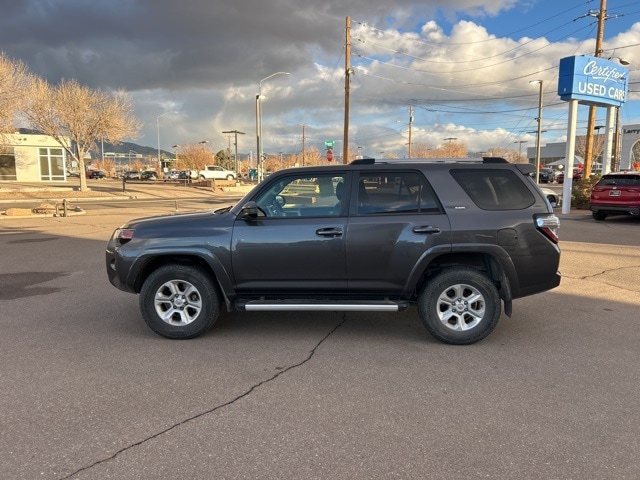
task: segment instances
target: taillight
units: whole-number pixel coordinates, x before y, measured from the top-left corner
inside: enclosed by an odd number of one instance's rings
[[[560,221],[558,217],[552,214],[546,214],[542,215],[535,215],[535,224],[537,229],[542,233],[551,241],[557,244],[559,240],[558,232],[560,225]]]

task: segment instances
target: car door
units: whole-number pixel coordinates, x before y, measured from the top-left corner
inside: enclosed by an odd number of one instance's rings
[[[449,221],[432,189],[420,171],[395,171],[382,173],[371,171],[359,173],[353,180],[354,197],[351,201],[346,248],[348,288],[351,293],[386,293],[391,295],[404,293],[413,279],[420,274],[419,266],[431,256],[452,250]]]
[[[237,292],[247,295],[268,295],[273,292],[286,293],[293,295],[315,295],[337,291],[344,291],[346,287],[345,250],[346,211],[347,207],[335,193],[341,194],[339,185],[345,185],[345,174],[322,173],[281,175],[274,178],[253,197],[260,211],[260,216],[252,220],[238,218],[233,227],[232,244],[232,265]]]

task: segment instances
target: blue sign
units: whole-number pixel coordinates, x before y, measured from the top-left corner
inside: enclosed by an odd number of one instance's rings
[[[598,57],[586,56],[574,56],[561,59],[559,67],[558,95],[565,101],[577,100],[582,104],[598,106],[614,106],[619,107],[626,102],[628,87],[628,78],[629,70],[615,62]]]

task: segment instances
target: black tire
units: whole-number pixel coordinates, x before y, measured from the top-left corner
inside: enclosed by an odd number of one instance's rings
[[[607,215],[605,212],[599,211],[594,211],[593,210],[592,215],[595,220],[601,221],[606,219]]]
[[[170,264],[159,268],[148,277],[142,287],[139,300],[142,313],[146,324],[156,333],[164,337],[172,339],[187,339],[199,336],[211,327],[217,319],[220,311],[220,296],[216,287],[206,273],[197,268],[175,264]]]
[[[226,179],[229,181],[231,181],[235,179],[235,177],[233,175],[229,174]]]
[[[499,294],[495,285],[487,275],[475,269],[463,267],[444,269],[438,276],[429,281],[418,299],[418,312],[423,323],[429,332],[436,338],[445,343],[457,345],[467,345],[480,341],[490,334],[498,323],[501,313],[501,304]]]

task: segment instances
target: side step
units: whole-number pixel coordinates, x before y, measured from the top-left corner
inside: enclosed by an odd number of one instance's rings
[[[238,300],[235,305],[237,310],[254,311],[356,311],[365,312],[382,311],[395,312],[407,309],[409,305],[408,302],[396,302],[387,300],[379,301],[356,301],[312,300],[306,299],[302,300],[290,299],[284,299],[280,300]]]

